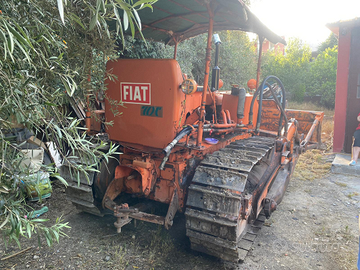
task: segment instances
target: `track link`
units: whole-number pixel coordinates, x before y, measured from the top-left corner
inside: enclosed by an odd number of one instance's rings
[[[249,223],[248,219],[249,215],[245,216],[241,212],[244,207],[245,200],[252,196],[247,189],[247,184],[253,176],[255,171],[260,171],[264,172],[267,169],[259,169],[268,157],[268,153],[274,148],[276,139],[272,138],[255,136],[250,138],[234,142],[222,149],[206,156],[197,168],[191,184],[189,188],[185,214],[186,216],[186,233],[190,240],[192,249],[229,261],[236,262],[240,260],[244,260],[254,241],[258,232],[265,221],[265,216],[261,212],[256,220]]]

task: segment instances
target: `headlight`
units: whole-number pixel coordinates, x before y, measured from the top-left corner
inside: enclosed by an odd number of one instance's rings
[[[183,93],[190,95],[197,91],[197,84],[195,80],[191,79],[185,79],[181,85],[181,89]]]

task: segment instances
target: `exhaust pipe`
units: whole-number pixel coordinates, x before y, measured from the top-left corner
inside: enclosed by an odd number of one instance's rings
[[[215,59],[215,65],[212,71],[212,75],[211,92],[217,91],[219,88],[220,70],[220,69],[218,66],[219,57],[221,40],[220,39],[218,34],[214,34],[213,36],[214,42],[216,46]]]

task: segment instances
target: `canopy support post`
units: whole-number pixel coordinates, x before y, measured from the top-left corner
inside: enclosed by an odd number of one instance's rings
[[[259,46],[258,59],[257,68],[256,85],[256,89],[258,88],[259,84],[261,69],[261,63],[262,53],[263,43],[265,38],[262,36],[258,36],[259,38]]]
[[[213,28],[213,22],[214,14],[211,8],[209,3],[207,3],[207,8],[209,15],[209,22],[208,35],[206,53],[206,59],[204,79],[202,98],[200,110],[200,116],[198,129],[197,140],[197,146],[200,147],[202,142],[203,136],[203,128],[205,120],[205,111],[206,97],[208,89],[208,84],[210,68],[211,56],[211,47]]]
[[[172,57],[176,60],[177,55],[177,51],[178,43],[175,39],[174,41],[175,42],[174,51],[174,57]]]

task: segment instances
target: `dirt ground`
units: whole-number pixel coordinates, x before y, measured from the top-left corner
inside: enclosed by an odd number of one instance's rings
[[[50,208],[42,217],[50,219],[49,224],[60,215],[72,227],[66,231],[68,237],[61,238],[59,243],[49,248],[44,241],[40,250],[37,245],[37,239],[22,239],[21,249],[32,247],[25,252],[9,259],[0,260],[0,269],[199,269],[288,269],[356,269],[358,245],[358,216],[360,204],[360,190],[356,190],[354,183],[360,180],[356,177],[328,173],[324,176],[310,180],[294,176],[291,181],[283,201],[267,222],[256,239],[253,249],[242,264],[234,265],[200,253],[191,251],[189,242],[185,235],[184,219],[180,214],[176,217],[173,228],[169,231],[159,226],[142,222],[132,223],[124,227],[121,234],[116,234],[116,229],[113,225],[115,218],[110,216],[102,218],[79,212],[65,197],[65,188],[58,183],[53,184],[54,190],[52,196],[42,203]],[[20,249],[13,243],[5,250],[4,244],[0,239],[0,259],[15,253]],[[327,163],[331,162],[334,156],[327,156]],[[301,165],[297,170],[302,170]]]

